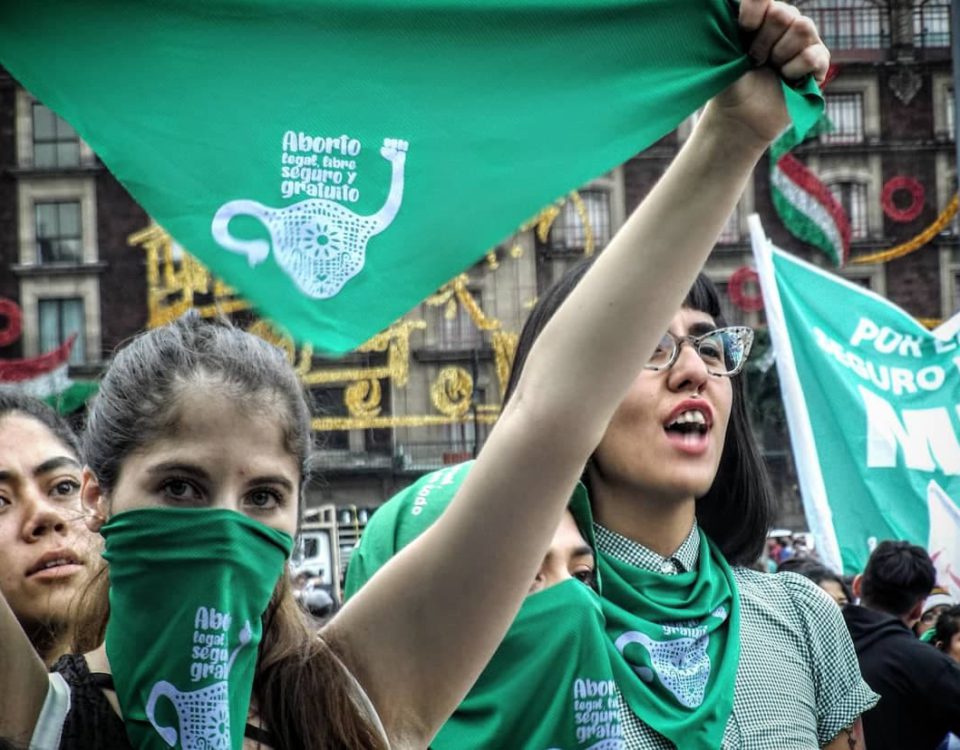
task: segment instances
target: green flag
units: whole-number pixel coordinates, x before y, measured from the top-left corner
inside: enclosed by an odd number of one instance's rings
[[[48,0],[40,13],[32,3],[10,2],[0,4],[0,61],[24,86],[71,123],[146,210],[187,249],[294,336],[335,354],[353,349],[476,259],[544,204],[641,151],[750,67],[739,40],[735,6],[726,0],[445,0],[237,0],[128,2],[124,0]],[[794,94],[788,103],[800,130],[816,121],[821,103],[812,81],[803,90],[816,107]]]
[[[960,515],[955,502],[960,496],[960,376],[960,315],[931,332],[902,309],[874,293],[772,247],[758,222],[753,218],[751,230],[802,492],[805,511],[821,557],[838,570],[861,571],[876,540],[905,539],[927,547],[937,566],[941,584],[960,596]]]

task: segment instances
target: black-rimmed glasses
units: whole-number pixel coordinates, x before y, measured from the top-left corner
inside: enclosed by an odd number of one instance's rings
[[[657,371],[667,370],[674,365],[678,358],[683,342],[689,342],[704,362],[710,374],[722,376],[733,376],[741,371],[746,361],[753,342],[754,331],[745,325],[717,329],[698,336],[689,336],[679,337],[668,331],[661,339],[645,368]]]

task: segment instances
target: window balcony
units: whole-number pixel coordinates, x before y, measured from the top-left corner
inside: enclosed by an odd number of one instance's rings
[[[796,3],[800,9],[814,21],[825,43],[839,60],[863,59],[883,59],[891,45],[891,25],[889,8],[869,0],[809,0]]]

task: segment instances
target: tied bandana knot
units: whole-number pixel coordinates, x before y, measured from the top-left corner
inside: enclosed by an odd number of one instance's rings
[[[695,570],[675,575],[665,575],[634,567],[602,553],[597,561],[603,582],[603,606],[614,674],[623,698],[639,718],[678,747],[694,750],[715,750],[720,747],[725,728],[733,707],[733,694],[739,659],[739,599],[733,573],[717,547],[700,531],[700,560]]]
[[[293,538],[234,511],[152,508],[119,513],[102,528],[110,577],[110,617],[106,632],[106,649],[129,739],[137,749],[238,750],[242,745],[262,628],[262,619],[292,548]]]

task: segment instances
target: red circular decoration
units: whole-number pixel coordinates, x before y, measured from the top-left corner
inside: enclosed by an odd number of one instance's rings
[[[6,346],[18,340],[21,334],[22,328],[22,314],[18,305],[10,299],[0,298],[0,318],[5,319],[5,324],[0,329],[0,347]]]
[[[731,300],[737,307],[746,312],[755,312],[763,309],[764,303],[762,295],[759,291],[759,278],[757,272],[745,266],[736,270],[730,278],[728,285],[728,294]],[[748,283],[758,284],[758,293],[753,295],[746,294],[743,287]]]
[[[924,208],[925,196],[925,191],[921,183],[914,178],[900,175],[889,179],[884,185],[881,196],[881,203],[884,213],[893,221],[900,223],[909,223],[918,217]],[[898,208],[893,201],[894,195],[900,191],[907,191],[911,198],[910,203],[905,208]]]

